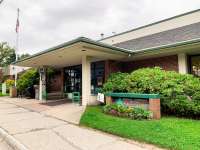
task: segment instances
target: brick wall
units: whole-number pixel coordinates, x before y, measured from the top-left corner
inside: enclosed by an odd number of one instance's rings
[[[164,70],[173,71],[177,71],[178,73],[178,56],[176,55],[171,55],[173,56],[168,56],[156,58],[153,58],[141,60],[128,62],[123,63],[122,70],[124,72],[130,72],[137,69],[142,68],[149,67],[153,67],[157,66],[163,68]]]
[[[106,60],[105,63],[105,80],[108,78],[111,73],[113,73],[117,72],[122,71],[122,63],[118,61],[108,60]]]
[[[56,71],[54,75],[53,76],[52,78],[51,76],[50,83],[48,83],[49,85],[49,92],[60,92],[62,89],[62,83],[63,85],[62,76],[62,72],[63,71],[60,70]]]

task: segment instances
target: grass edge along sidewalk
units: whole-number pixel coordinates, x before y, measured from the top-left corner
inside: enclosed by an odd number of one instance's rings
[[[146,120],[142,121],[125,119],[126,118],[120,118],[104,114],[101,106],[88,106],[80,121],[80,125],[90,127],[96,129],[116,135],[126,138],[131,139],[142,142],[153,144],[158,146],[164,148],[179,150],[186,150],[190,149],[195,150],[199,150],[200,144],[199,140],[200,138],[200,121],[196,120],[184,119],[173,117],[164,117],[160,120]]]

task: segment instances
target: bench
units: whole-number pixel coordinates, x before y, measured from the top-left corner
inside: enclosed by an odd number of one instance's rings
[[[160,119],[161,115],[160,108],[160,95],[158,94],[146,94],[130,93],[107,93],[105,94],[106,98],[106,104],[112,104],[115,100],[116,102],[116,103],[120,104],[124,104],[124,102],[127,98],[128,99],[132,101],[135,101],[133,100],[137,99],[137,101],[148,100],[148,110],[152,112],[153,114],[153,119]]]

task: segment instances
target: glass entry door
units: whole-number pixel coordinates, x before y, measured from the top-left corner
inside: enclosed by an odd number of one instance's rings
[[[65,93],[80,92],[80,94],[82,90],[81,89],[82,85],[81,87],[82,79],[82,72],[81,65],[77,65],[79,66],[74,66],[66,67],[64,70],[64,91]]]

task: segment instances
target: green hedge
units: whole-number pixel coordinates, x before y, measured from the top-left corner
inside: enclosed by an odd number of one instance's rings
[[[163,113],[186,117],[199,118],[200,116],[200,108],[199,110],[200,104],[200,82],[199,78],[193,76],[188,74],[184,75],[173,71],[165,71],[160,68],[157,67],[153,68],[145,68],[136,70],[129,74],[120,73],[112,74],[103,87],[103,92],[132,92],[136,93],[157,94],[161,94],[161,107]]]

